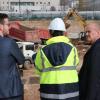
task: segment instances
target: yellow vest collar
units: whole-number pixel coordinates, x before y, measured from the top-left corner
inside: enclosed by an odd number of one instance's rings
[[[48,45],[54,43],[62,42],[67,43],[70,41],[68,37],[62,36],[57,36],[55,37],[54,37],[50,39],[45,43]]]

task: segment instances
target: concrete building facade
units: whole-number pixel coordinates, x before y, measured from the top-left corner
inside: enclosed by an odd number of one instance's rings
[[[32,12],[37,11],[60,11],[64,10],[62,6],[63,6],[62,4],[61,6],[61,1],[63,0],[55,0],[57,1],[51,0],[1,0],[3,1],[0,0],[0,10],[3,11],[7,11],[19,13],[27,12],[34,11]],[[65,9],[65,10],[68,9],[68,5],[64,5]]]

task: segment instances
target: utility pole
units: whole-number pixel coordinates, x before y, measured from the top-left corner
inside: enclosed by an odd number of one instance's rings
[[[95,9],[96,11],[95,6],[95,2],[97,1],[94,0],[93,12],[93,17],[95,20],[96,14],[94,13],[96,13]]]
[[[10,5],[10,0],[8,2],[9,11],[11,11],[10,8],[11,10]]]
[[[19,13],[21,17],[21,9],[20,0],[19,1]]]

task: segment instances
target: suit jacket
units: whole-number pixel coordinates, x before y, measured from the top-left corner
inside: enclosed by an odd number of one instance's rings
[[[82,67],[79,74],[79,78],[80,94],[80,100],[100,100],[100,39],[98,39],[87,52],[84,57],[84,59]]]
[[[23,64],[24,62],[24,57],[14,40],[11,39],[7,37],[0,37],[0,98],[5,98],[14,96],[18,96],[23,94],[23,86],[20,78],[20,74],[18,69],[17,64]]]

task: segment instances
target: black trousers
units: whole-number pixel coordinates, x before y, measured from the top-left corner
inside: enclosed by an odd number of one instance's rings
[[[18,96],[6,98],[0,98],[0,100],[24,100],[24,98],[21,94],[21,96]]]

